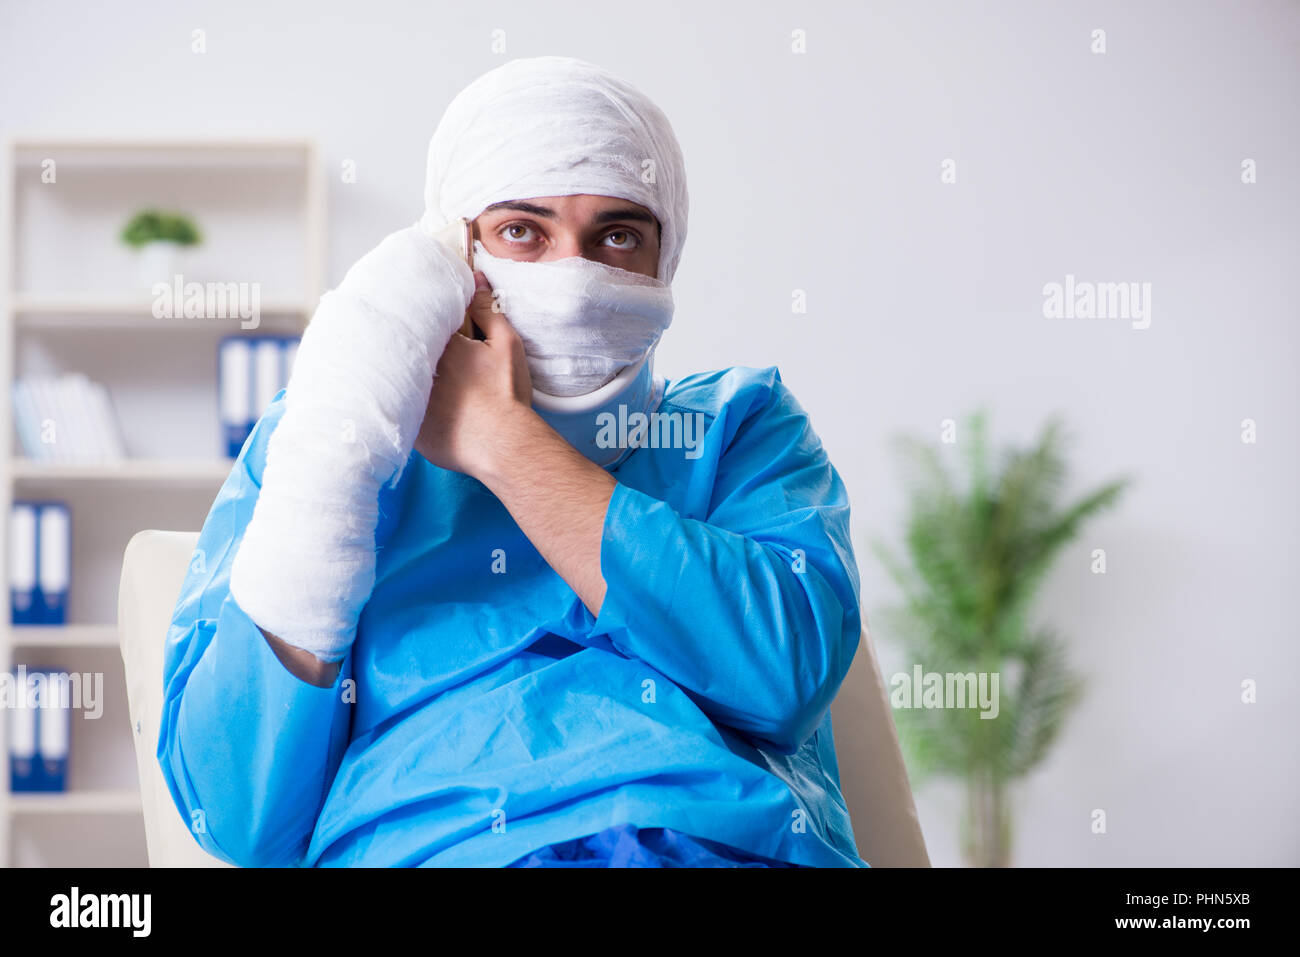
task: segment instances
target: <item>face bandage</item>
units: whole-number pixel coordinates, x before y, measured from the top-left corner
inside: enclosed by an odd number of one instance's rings
[[[580,257],[539,263],[498,258],[489,254],[481,243],[477,243],[473,262],[493,286],[496,303],[523,340],[534,389],[546,395],[566,397],[590,394],[611,381],[621,371],[647,357],[671,322],[673,310],[672,288],[657,279]]]
[[[633,87],[599,67],[571,58],[549,56],[512,61],[478,78],[451,102],[430,142],[423,226],[432,236],[460,218],[472,221],[492,203],[540,197],[583,194],[617,197],[644,206],[658,218],[661,232],[657,284],[648,278],[582,259],[526,263],[491,257],[476,243],[475,264],[493,285],[505,314],[520,333],[534,380],[534,408],[555,427],[549,398],[591,396],[643,358],[652,369],[654,348],[672,318],[671,284],[686,235],[688,204],[683,157],[667,118],[651,101]],[[629,402],[657,397],[659,390],[641,390]],[[583,413],[582,403],[568,403],[566,415]],[[575,420],[570,419],[561,434],[575,435]]]

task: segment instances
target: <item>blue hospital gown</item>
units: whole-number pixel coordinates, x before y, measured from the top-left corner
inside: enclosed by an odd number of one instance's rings
[[[283,390],[260,418],[207,516],[166,637],[158,758],[177,809],[202,848],[241,866],[505,866],[614,828],[661,829],[758,858],[811,866],[862,867],[839,783],[829,706],[851,664],[860,638],[859,579],[850,539],[847,492],[803,411],[775,369],[735,368],[670,380],[658,411],[704,415],[700,448],[637,448],[609,470],[617,480],[603,525],[600,561],[607,592],[597,618],[547,564],[485,485],[412,454],[399,483],[380,492],[376,583],[333,688],[317,688],[291,675],[228,592],[230,566],[258,496],[268,440],[283,411]]]

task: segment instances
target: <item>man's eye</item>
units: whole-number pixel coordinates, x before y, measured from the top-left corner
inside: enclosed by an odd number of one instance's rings
[[[532,228],[526,224],[518,223],[511,223],[502,228],[500,235],[508,241],[513,242],[520,243],[528,241],[527,236],[532,233]]]
[[[605,237],[607,241],[614,240],[611,244],[612,248],[623,249],[635,249],[638,245],[638,238],[635,234],[628,230],[617,230],[610,233]]]

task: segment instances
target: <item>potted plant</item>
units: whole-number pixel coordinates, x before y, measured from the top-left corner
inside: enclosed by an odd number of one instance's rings
[[[903,561],[878,541],[874,549],[903,593],[903,605],[887,612],[883,620],[912,663],[934,672],[998,674],[998,715],[990,720],[972,707],[896,707],[894,713],[908,763],[919,782],[933,775],[961,779],[966,794],[961,831],[964,858],[973,866],[1008,866],[1013,842],[1010,798],[1013,786],[1043,760],[1082,693],[1082,682],[1068,669],[1061,639],[1053,628],[1031,620],[1034,596],[1061,549],[1075,537],[1086,520],[1117,501],[1128,480],[1112,481],[1067,504],[1061,501],[1067,473],[1059,420],[1049,421],[1032,447],[1007,450],[991,465],[982,412],[970,418],[959,444],[963,447],[965,482],[951,475],[934,443],[905,437],[897,441],[910,482]]]
[[[176,251],[183,247],[193,247],[201,242],[201,234],[191,219],[183,213],[147,209],[139,212],[126,224],[121,234],[122,241],[137,250],[141,281],[148,286],[161,281],[171,282],[175,269]]]

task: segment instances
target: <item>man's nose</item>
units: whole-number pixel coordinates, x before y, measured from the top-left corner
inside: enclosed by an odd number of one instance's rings
[[[583,249],[580,237],[576,234],[560,233],[554,236],[553,244],[549,258],[556,259],[579,257],[583,255]]]

